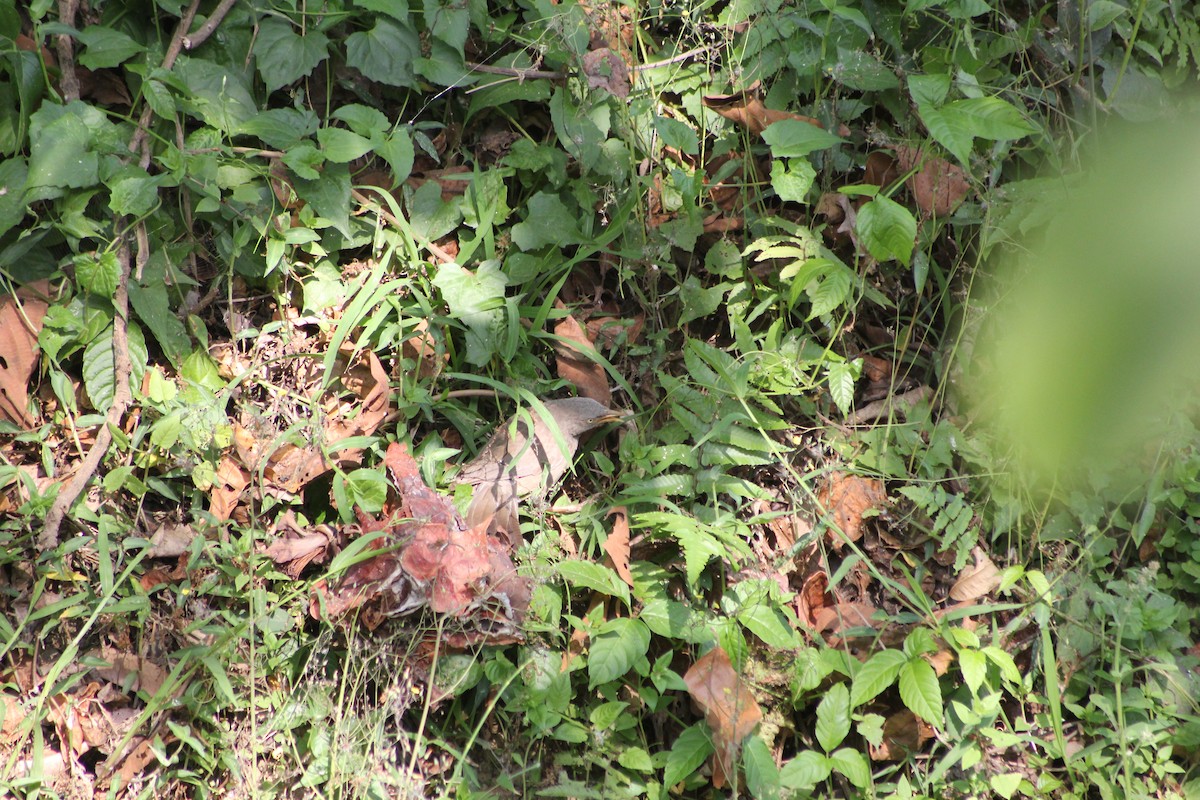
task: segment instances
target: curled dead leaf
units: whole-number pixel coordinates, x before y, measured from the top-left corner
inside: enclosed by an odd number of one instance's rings
[[[843,543],[857,541],[863,535],[863,518],[866,513],[883,505],[887,498],[881,481],[846,473],[835,473],[818,496],[818,500],[830,517],[830,542],[835,549],[840,549]]]
[[[684,677],[689,694],[702,711],[712,732],[715,750],[713,765],[713,786],[718,789],[724,786],[727,777],[736,768],[737,756],[742,740],[755,730],[762,718],[762,711],[741,674],[734,669],[727,652],[718,645],[701,657],[690,667]]]
[[[951,588],[949,594],[950,599],[958,602],[974,600],[987,594],[997,587],[1000,581],[1000,574],[998,568],[986,553],[979,546],[971,550],[976,563],[965,568]]]

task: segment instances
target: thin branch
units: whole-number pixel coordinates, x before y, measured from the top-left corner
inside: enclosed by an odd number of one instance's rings
[[[61,78],[60,83],[62,98],[65,102],[69,102],[80,99],[80,87],[75,67],[73,38],[67,34],[61,34],[55,37],[55,46]],[[58,16],[61,23],[70,27],[74,27],[78,9],[78,0],[58,0]]]
[[[185,49],[190,51],[199,46],[210,37],[233,6],[238,0],[222,0],[203,25],[193,34],[183,37],[182,44]]]

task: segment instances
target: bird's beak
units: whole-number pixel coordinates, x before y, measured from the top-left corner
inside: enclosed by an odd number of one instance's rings
[[[614,409],[607,413],[596,416],[590,420],[590,424],[593,428],[616,422],[623,422],[632,415],[632,412],[621,409]]]

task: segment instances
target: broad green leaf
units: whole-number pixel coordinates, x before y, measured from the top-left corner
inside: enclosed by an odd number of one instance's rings
[[[113,331],[111,326],[86,347],[83,357],[83,378],[85,388],[94,409],[105,414],[112,405],[115,389],[115,371],[112,342]],[[148,354],[142,330],[133,322],[128,327],[128,352],[132,368],[130,380],[131,386],[139,386],[148,360]]]
[[[379,19],[371,30],[355,32],[346,38],[346,57],[347,65],[358,70],[369,79],[389,85],[416,89],[418,85],[413,70],[413,62],[420,52],[420,44],[417,34],[409,28],[387,19]]]
[[[672,787],[695,772],[714,750],[705,722],[699,722],[684,730],[678,735],[671,747],[664,770],[664,784],[668,787]]]
[[[628,607],[630,602],[628,585],[621,580],[614,570],[599,564],[578,560],[563,560],[556,567],[560,575],[569,585],[577,587],[581,586],[622,600]]]
[[[719,308],[729,287],[728,282],[722,282],[710,287],[703,287],[696,275],[689,275],[680,288],[679,293],[682,309],[678,324],[683,325],[696,319],[706,317]]]
[[[658,116],[654,119],[655,129],[665,145],[676,149],[687,154],[696,154],[698,150],[698,138],[696,132],[688,125],[678,120],[666,117]]]
[[[964,681],[971,690],[973,694],[977,694],[986,677],[986,669],[987,657],[980,650],[967,648],[958,652],[959,665]]]
[[[480,76],[466,67],[462,50],[436,38],[426,40],[430,56],[414,58],[412,62],[413,72],[438,85],[453,87],[460,87],[476,82]]]
[[[851,728],[849,691],[844,683],[837,683],[828,690],[817,707],[815,733],[818,743],[829,753],[843,742]]]
[[[259,107],[250,90],[247,76],[217,63],[194,57],[180,57],[172,73],[183,81],[190,95],[182,104],[185,109],[219,131],[231,134],[259,113]]]
[[[411,173],[415,157],[415,152],[411,136],[407,130],[401,129],[391,134],[380,144],[376,148],[377,154],[387,161],[392,171],[392,179],[398,183],[404,181]]]
[[[920,106],[938,107],[944,102],[948,94],[952,82],[950,76],[946,74],[915,75],[908,75],[908,87],[914,101]]]
[[[777,159],[772,162],[771,169],[771,184],[781,201],[786,201],[804,203],[816,177],[816,171],[807,160],[799,158],[783,159]]]
[[[752,797],[763,800],[768,800],[779,797],[781,789],[781,781],[780,772],[767,744],[758,735],[751,735],[745,741],[742,752],[742,764],[746,779],[747,788]]]
[[[564,88],[557,88],[552,95],[549,105],[552,120],[560,145],[586,169],[592,169],[601,157],[601,146],[607,136],[609,125],[609,113],[607,104],[601,104],[590,107],[577,105]]]
[[[168,287],[162,261],[152,256],[144,268],[141,278],[131,277],[128,286],[130,303],[139,318],[148,328],[170,362],[178,368],[192,350],[192,342],[183,324],[175,312],[180,304],[178,298],[179,286]]]
[[[96,184],[98,180],[98,155],[89,149],[92,139],[90,128],[81,117],[57,106],[45,106],[32,116],[31,147],[27,184],[28,188],[51,187],[79,188]]]
[[[638,616],[652,632],[665,638],[688,641],[692,631],[698,625],[696,613],[691,607],[677,601],[659,598],[648,602],[644,605]]]
[[[863,50],[849,50],[839,46],[837,66],[831,70],[831,77],[840,83],[858,91],[881,91],[897,89],[900,85],[894,69],[882,63],[871,53]]]
[[[832,769],[832,762],[824,755],[812,750],[804,750],[782,766],[780,773],[781,784],[785,790],[804,791],[809,791],[830,776]]]
[[[654,766],[649,754],[643,747],[630,747],[621,751],[617,758],[618,763],[627,769],[639,772],[653,772]]]
[[[74,257],[73,262],[76,276],[80,289],[91,294],[111,300],[113,297],[120,278],[121,268],[115,253],[107,250],[94,254],[81,254]]]
[[[308,202],[319,215],[348,237],[351,235],[349,214],[350,208],[350,172],[344,164],[326,164],[323,172],[315,180],[306,180],[299,178],[292,183],[298,196]]]
[[[944,115],[941,110],[931,105],[918,104],[917,110],[919,116],[932,137],[949,151],[965,167],[970,167],[970,156],[975,136],[961,117],[953,115]]]
[[[1021,773],[1015,772],[993,775],[989,779],[989,783],[992,789],[1001,797],[1007,800],[1015,794],[1021,784],[1022,778]]]
[[[333,112],[331,116],[346,123],[350,130],[361,136],[373,139],[384,134],[391,128],[392,124],[386,115],[377,109],[357,103],[352,103],[340,107]]]
[[[370,140],[351,131],[339,128],[322,128],[317,131],[317,138],[326,157],[330,161],[338,163],[344,163],[352,161],[361,157],[373,149],[373,145]],[[437,181],[431,181],[435,186]]]
[[[79,33],[79,41],[84,44],[86,49],[77,58],[79,63],[91,70],[103,69],[116,67],[126,60],[139,53],[145,51],[144,47],[126,34],[105,26],[90,25]]]
[[[829,148],[844,142],[841,138],[809,123],[798,120],[786,119],[770,124],[761,135],[770,147],[774,158],[793,158],[805,156],[815,151]]]
[[[829,759],[834,770],[847,778],[851,784],[860,789],[865,789],[870,785],[871,779],[870,766],[865,756],[859,751],[848,748],[841,748],[830,755]]]
[[[982,648],[982,652],[990,661],[998,666],[1004,678],[1014,684],[1021,685],[1023,681],[1021,673],[1010,654],[995,646],[990,645]]]
[[[907,208],[886,197],[877,196],[859,210],[855,227],[859,240],[877,261],[897,260],[906,266],[910,264],[915,242],[917,227],[915,217]]]
[[[738,621],[746,628],[766,644],[780,650],[790,650],[796,647],[799,642],[796,632],[787,623],[781,612],[772,605],[767,603],[745,606],[737,614]]]
[[[0,161],[0,186],[10,187],[9,191],[0,194],[0,236],[18,224],[24,217],[29,208],[25,201],[24,192],[20,189],[26,184],[28,173],[27,164],[23,158],[15,157]]]
[[[159,202],[158,188],[171,180],[168,175],[161,174],[153,176],[135,164],[129,164],[107,180],[110,190],[110,206],[115,213],[137,218],[147,215]]]
[[[873,699],[895,682],[901,668],[908,660],[907,656],[899,650],[890,649],[878,652],[862,665],[853,678],[850,695],[850,706],[856,708]]]
[[[830,313],[840,306],[844,304],[849,297],[853,286],[853,281],[850,270],[835,264],[814,289],[809,287],[806,291],[811,301],[811,307],[807,319],[812,320]],[[813,259],[806,267],[810,266],[818,267],[821,259]]]
[[[484,262],[473,272],[454,264],[444,264],[439,267],[432,282],[440,291],[451,312],[467,328],[467,349],[466,356],[468,363],[480,366],[487,363],[499,349],[501,331],[505,320],[504,305],[506,279],[495,262]],[[437,185],[433,180],[426,185]]]
[[[934,668],[922,657],[915,657],[901,667],[899,674],[899,691],[901,699],[909,710],[935,727],[942,728],[942,700],[940,687]]]
[[[461,58],[467,38],[470,19],[470,14],[467,4],[453,0],[424,0],[425,25],[430,34],[451,47]]]
[[[650,630],[639,620],[630,618],[616,618],[601,626],[601,633],[592,637],[588,653],[589,689],[619,679],[630,670],[639,658],[645,657],[651,638]]]
[[[375,469],[360,468],[347,474],[345,479],[349,496],[356,507],[369,514],[376,514],[380,512],[387,498],[388,484],[383,472]]]
[[[271,16],[261,20],[255,47],[255,64],[268,90],[273,92],[310,74],[328,55],[328,40],[324,33],[314,27],[309,27],[301,36],[292,23],[280,17]]]
[[[542,191],[535,194],[529,201],[527,215],[523,221],[513,226],[511,232],[514,244],[526,251],[536,250],[550,243],[559,247],[582,243],[584,239],[578,224],[577,214],[572,212],[557,194]]]
[[[276,108],[262,111],[239,126],[238,133],[257,137],[270,147],[286,150],[292,147],[303,139],[315,134],[319,126],[319,122],[315,114],[308,109]]]
[[[994,96],[959,100],[943,106],[940,110],[945,115],[951,115],[961,118],[963,127],[976,137],[993,140],[1017,139],[1035,132],[1035,128],[1027,121],[1016,107],[998,97]]]

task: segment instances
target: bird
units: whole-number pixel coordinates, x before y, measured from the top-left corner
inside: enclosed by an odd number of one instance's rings
[[[572,464],[582,435],[603,425],[625,419],[629,412],[610,408],[590,398],[567,398],[542,401],[545,412],[533,407],[527,414],[518,414],[497,429],[479,453],[462,467],[456,479],[459,484],[471,484],[475,489],[465,517],[468,528],[488,524],[488,533],[503,531],[514,548],[521,542],[517,508],[517,499],[529,497],[544,500]],[[534,426],[533,441],[528,440],[529,420]]]

